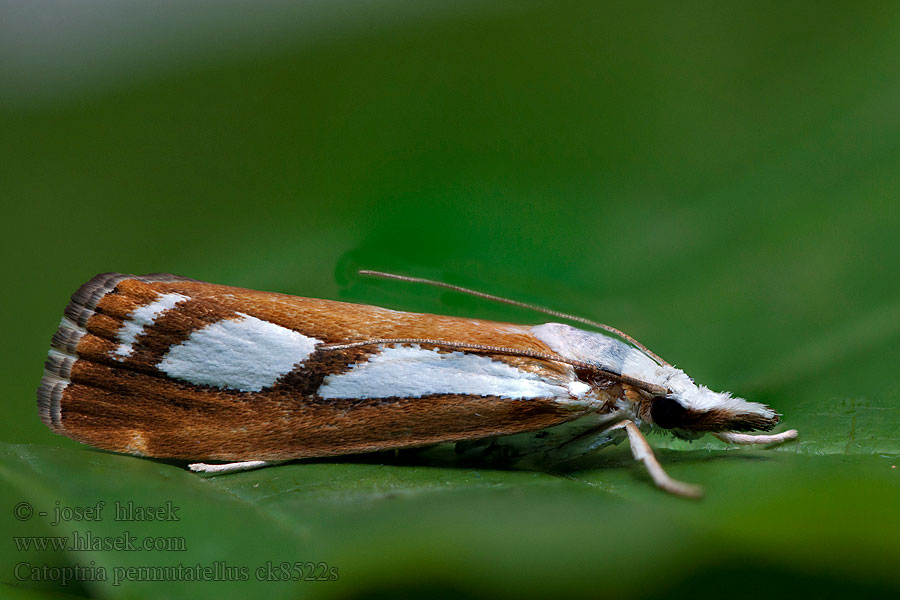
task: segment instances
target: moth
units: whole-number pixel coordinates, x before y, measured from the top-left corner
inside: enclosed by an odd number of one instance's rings
[[[731,444],[773,444],[797,437],[797,431],[752,435],[746,432],[772,430],[781,417],[768,406],[707,389],[620,330],[593,321],[435,281],[363,270],[365,274],[433,285],[536,310],[600,331],[551,322],[534,326],[393,310],[374,306],[292,296],[207,283],[169,274],[132,275],[111,273],[97,275],[74,293],[53,339],[37,395],[40,418],[52,431],[98,448],[145,457],[186,460],[193,471],[217,473],[249,469],[283,461],[454,443],[464,455],[502,451],[509,456],[553,461],[570,459],[627,439],[635,459],[644,464],[657,487],[681,496],[700,496],[701,488],[672,479],[662,468],[642,432],[659,428],[689,439],[708,433]]]

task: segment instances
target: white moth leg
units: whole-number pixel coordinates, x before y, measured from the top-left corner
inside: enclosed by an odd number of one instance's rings
[[[714,432],[713,436],[727,443],[743,445],[756,445],[780,443],[799,437],[797,429],[793,429],[777,434],[762,434],[756,435],[731,432]]]
[[[676,495],[692,498],[700,498],[704,494],[701,487],[673,479],[664,470],[656,458],[651,447],[637,426],[630,420],[624,420],[610,427],[607,431],[618,429],[625,429],[634,458],[642,462],[651,476],[656,486],[663,490]]]
[[[218,474],[237,472],[255,469],[276,464],[283,461],[258,461],[248,461],[219,464],[193,463],[189,465],[189,469],[194,472]]]

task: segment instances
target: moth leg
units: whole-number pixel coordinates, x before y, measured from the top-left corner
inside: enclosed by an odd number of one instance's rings
[[[658,488],[676,495],[693,498],[700,498],[704,494],[701,487],[673,479],[664,470],[656,458],[651,447],[637,426],[630,420],[624,420],[610,427],[607,431],[619,429],[625,429],[634,458],[642,462]]]
[[[194,472],[219,474],[236,472],[250,470],[278,464],[285,461],[258,461],[247,461],[219,464],[195,463],[189,464],[189,469]]]
[[[744,445],[767,444],[781,443],[798,437],[798,430],[793,429],[777,434],[760,434],[756,435],[731,432],[714,432],[713,436],[727,443]]]

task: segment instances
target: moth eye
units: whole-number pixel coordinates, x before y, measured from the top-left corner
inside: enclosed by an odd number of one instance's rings
[[[657,426],[667,429],[671,429],[677,427],[683,423],[683,418],[687,412],[687,409],[681,405],[678,401],[672,398],[661,396],[656,396],[653,399],[650,411],[652,419]]]

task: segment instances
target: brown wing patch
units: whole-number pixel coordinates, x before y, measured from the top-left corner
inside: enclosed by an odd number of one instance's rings
[[[574,411],[548,398],[519,401],[498,398],[445,395],[416,398],[385,398],[369,400],[333,400],[326,403],[310,403],[301,398],[270,391],[247,401],[241,395],[166,381],[163,385],[149,375],[119,369],[111,381],[110,372],[94,378],[86,376],[83,383],[72,383],[63,391],[60,406],[66,435],[93,446],[119,452],[138,453],[145,456],[199,460],[274,460],[337,455],[417,446],[516,433],[544,428],[579,417],[585,410]],[[137,438],[142,441],[139,448],[134,445]]]

